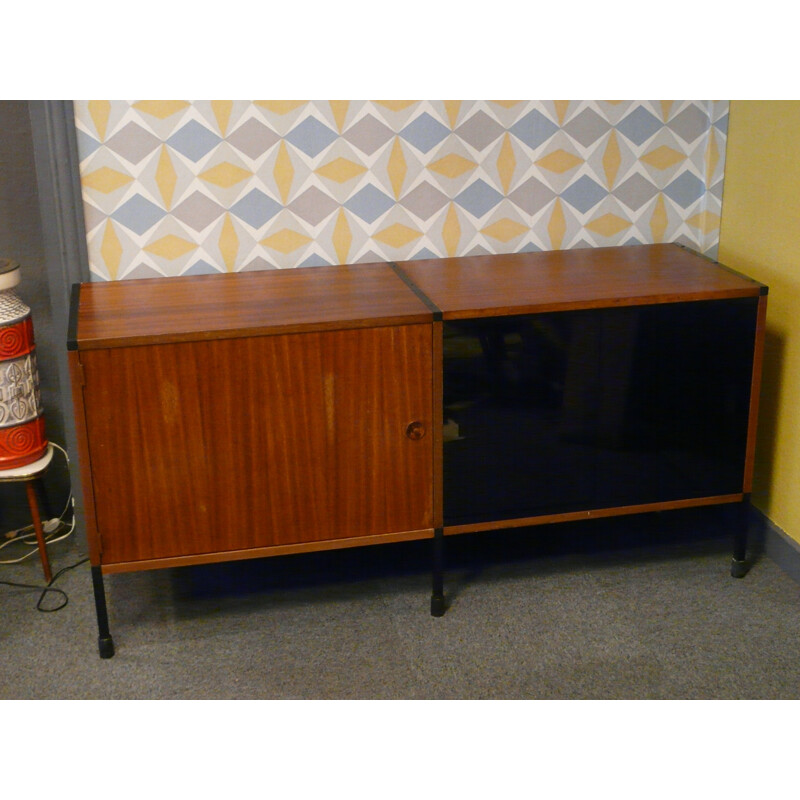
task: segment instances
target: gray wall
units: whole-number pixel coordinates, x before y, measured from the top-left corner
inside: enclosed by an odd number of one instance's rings
[[[59,359],[65,347],[66,333],[62,324],[54,324],[51,309],[50,283],[46,263],[29,105],[28,101],[0,101],[0,257],[13,259],[21,265],[21,282],[15,291],[32,311],[47,436],[52,441],[66,447],[61,394]],[[30,523],[24,488],[14,484],[0,484],[0,536],[8,530]],[[59,515],[69,494],[69,481],[63,458],[57,450],[55,461],[45,477],[45,484],[53,512]]]

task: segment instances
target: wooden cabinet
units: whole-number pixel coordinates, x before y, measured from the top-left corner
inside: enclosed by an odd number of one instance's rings
[[[433,260],[81,285],[74,290],[69,348],[88,533],[103,656],[113,655],[101,576],[108,573],[429,537],[434,545],[432,612],[443,614],[443,537],[449,534],[705,504],[747,503],[751,484],[767,288],[673,244],[630,247]],[[744,564],[742,536],[735,549],[735,563]]]

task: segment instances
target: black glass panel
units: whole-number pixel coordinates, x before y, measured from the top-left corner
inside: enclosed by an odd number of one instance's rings
[[[757,298],[575,311],[451,322],[444,324],[444,513],[446,526],[741,492],[747,432]]]

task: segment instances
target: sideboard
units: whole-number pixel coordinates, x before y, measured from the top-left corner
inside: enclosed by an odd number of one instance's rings
[[[720,503],[746,511],[751,489],[768,288],[676,244],[452,258],[86,284],[74,286],[68,345],[87,533],[102,657],[113,656],[103,576],[114,573],[418,539],[432,540],[432,615],[444,615],[444,540],[447,535]],[[746,525],[736,526],[731,574],[745,574]]]

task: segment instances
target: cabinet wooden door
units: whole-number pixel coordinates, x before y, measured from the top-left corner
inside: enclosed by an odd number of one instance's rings
[[[431,529],[433,524],[432,327],[426,324],[405,325],[90,350],[80,353],[84,376],[84,400],[97,523],[104,565],[118,563]]]

